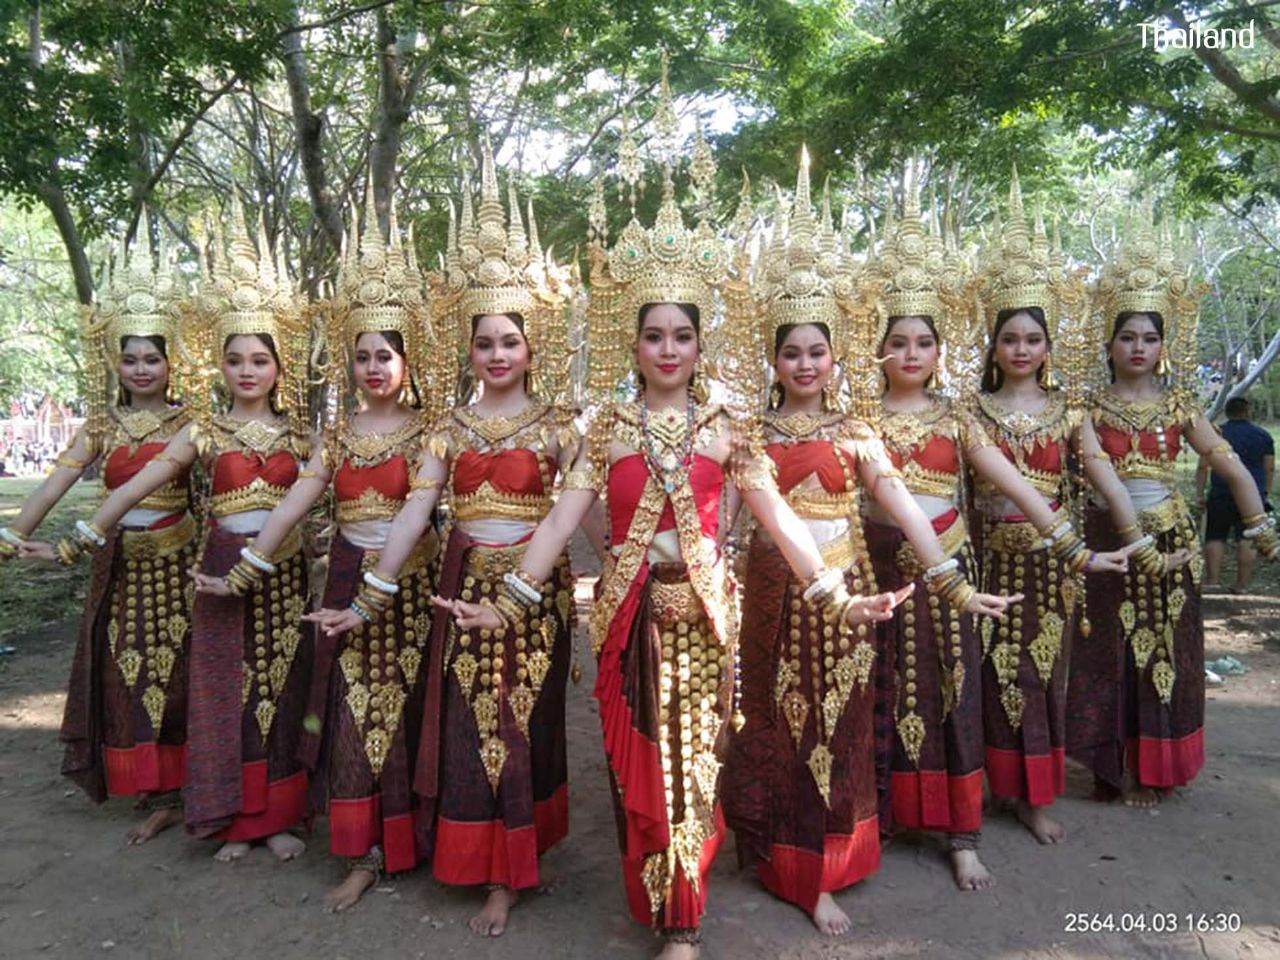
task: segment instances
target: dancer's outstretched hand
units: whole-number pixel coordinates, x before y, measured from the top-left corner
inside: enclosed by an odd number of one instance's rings
[[[449,612],[454,618],[459,628],[464,630],[477,629],[489,629],[499,631],[505,629],[506,624],[496,610],[491,606],[441,598],[434,595],[431,599],[434,605]]]
[[[302,620],[316,624],[323,634],[327,637],[334,637],[359,628],[365,623],[358,614],[349,608],[340,610],[323,608],[303,615]]]
[[[978,592],[974,594],[964,606],[965,612],[991,617],[997,619],[1003,619],[1008,607],[1013,604],[1020,602],[1024,597],[1023,593],[995,595]]]

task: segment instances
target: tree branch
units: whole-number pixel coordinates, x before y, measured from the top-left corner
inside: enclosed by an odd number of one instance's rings
[[[1228,57],[1219,49],[1198,45],[1192,48],[1195,56],[1202,61],[1216,79],[1234,93],[1240,101],[1253,107],[1270,119],[1280,122],[1280,101],[1261,92],[1256,85],[1245,79]],[[1170,11],[1170,18],[1183,29],[1189,31],[1190,25],[1184,13],[1176,7]]]

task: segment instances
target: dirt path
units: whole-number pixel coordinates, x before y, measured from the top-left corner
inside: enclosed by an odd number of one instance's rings
[[[570,698],[571,839],[544,861],[550,889],[525,899],[500,941],[476,941],[464,927],[479,894],[439,887],[423,873],[388,881],[346,916],[328,916],[319,907],[324,888],[340,879],[342,866],[326,855],[323,823],[302,860],[281,866],[261,849],[234,867],[211,863],[212,848],[172,830],[144,848],[125,848],[123,834],[136,817],[124,801],[95,808],[57,775],[60,753],[56,738],[74,624],[66,623],[24,637],[0,678],[0,957],[270,958],[275,959],[640,957],[654,953],[655,940],[626,918],[589,671]],[[736,864],[731,843],[715,866],[703,957],[808,960],[861,957],[1280,957],[1280,599],[1260,597],[1230,599],[1209,598],[1209,656],[1232,653],[1249,663],[1250,673],[1210,690],[1207,769],[1193,788],[1149,813],[1087,802],[1087,778],[1075,769],[1058,812],[1070,835],[1061,848],[1039,848],[1009,818],[992,816],[984,832],[984,857],[999,879],[995,891],[961,895],[948,878],[940,847],[897,842],[887,851],[879,874],[838,898],[857,925],[842,941],[823,941],[800,912],[767,896]],[[1139,915],[1174,914],[1179,932],[1138,934],[1067,932],[1067,914],[1077,912]],[[1186,914],[1238,913],[1239,933],[1187,933]]]

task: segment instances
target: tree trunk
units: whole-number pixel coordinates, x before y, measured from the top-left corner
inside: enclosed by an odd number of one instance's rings
[[[318,245],[322,247],[324,238],[337,250],[341,247],[343,232],[342,218],[330,192],[323,147],[324,135],[324,120],[312,110],[309,90],[308,69],[301,31],[292,31],[285,34],[282,42],[286,81],[288,86],[301,166],[307,188],[313,215],[318,226]],[[297,7],[293,11],[291,26],[298,26]]]
[[[57,178],[57,168],[50,168],[48,180],[38,186],[39,195],[52,215],[66,250],[73,274],[78,301],[83,304],[91,304],[93,300],[94,286],[91,269],[79,229]]]
[[[370,148],[370,174],[373,183],[375,206],[380,228],[385,232],[389,219],[390,202],[395,186],[396,164],[400,150],[402,129],[410,114],[412,91],[407,80],[404,63],[407,45],[403,45],[386,10],[382,9],[377,12],[377,30],[379,94],[373,141]]]

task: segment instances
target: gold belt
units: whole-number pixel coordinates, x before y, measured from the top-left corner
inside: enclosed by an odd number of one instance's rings
[[[150,560],[170,555],[181,550],[193,541],[197,533],[197,524],[191,513],[186,513],[178,522],[156,530],[126,530],[121,533],[121,547],[124,558],[131,560]]]
[[[1008,522],[995,521],[987,518],[984,523],[983,548],[993,552],[1010,555],[1030,553],[1044,548],[1043,538],[1032,523],[1026,521]]]
[[[212,495],[210,499],[210,513],[217,519],[237,513],[257,509],[271,510],[281,502],[290,488],[273,485],[259,477],[247,485],[224,493]]]
[[[517,569],[528,542],[521,543],[502,546],[474,546],[468,551],[465,567],[465,573],[478,579],[490,581],[500,580],[503,575]]]
[[[968,538],[967,528],[962,516],[958,516],[947,530],[937,536],[945,559],[951,558],[963,548]],[[914,548],[909,540],[904,540],[897,550],[896,563],[905,578],[914,579],[921,575],[926,568],[920,561]]]
[[[1151,508],[1140,511],[1139,517],[1144,533],[1156,535],[1169,531],[1179,525],[1190,515],[1187,506],[1180,493],[1174,492],[1170,497]]]
[[[429,526],[427,531],[414,547],[402,566],[397,581],[403,581],[425,572],[439,552],[439,537],[434,527]],[[375,571],[380,559],[380,551],[367,550],[362,558],[361,565],[362,572]]]
[[[690,623],[704,616],[699,598],[691,582],[687,580],[672,582],[663,582],[650,578],[650,604],[653,617],[659,624]]]
[[[337,501],[336,515],[339,525],[366,520],[376,520],[393,519],[404,505],[403,500],[385,496],[373,488],[369,488],[357,498]]]

